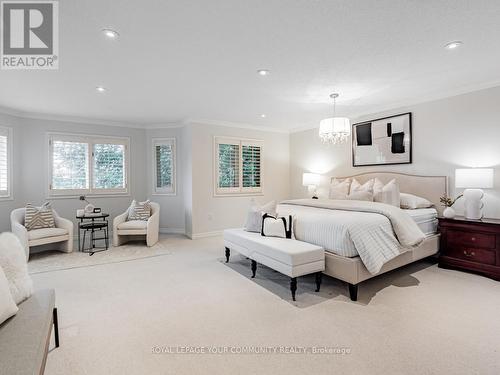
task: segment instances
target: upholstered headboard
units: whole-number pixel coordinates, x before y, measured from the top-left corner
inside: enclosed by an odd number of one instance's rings
[[[448,194],[448,176],[432,176],[414,175],[395,172],[370,172],[366,173],[362,173],[352,176],[332,177],[332,181],[335,178],[342,179],[355,177],[361,184],[373,178],[379,178],[382,182],[386,183],[395,178],[399,185],[401,192],[414,194],[425,198],[432,202],[440,213],[442,213],[443,208],[440,203],[439,198],[444,195]]]

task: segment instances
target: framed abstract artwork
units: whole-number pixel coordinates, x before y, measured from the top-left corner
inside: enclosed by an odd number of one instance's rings
[[[411,112],[406,113],[359,123],[353,124],[352,129],[352,159],[354,167],[363,166],[406,164],[412,163],[412,117]]]

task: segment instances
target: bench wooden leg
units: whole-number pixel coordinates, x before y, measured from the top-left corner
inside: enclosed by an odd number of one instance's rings
[[[354,285],[353,284],[349,284],[349,289],[350,299],[353,301],[357,301],[358,288],[358,284]]]
[[[315,292],[319,292],[320,291],[320,287],[322,280],[322,272],[317,272],[315,275],[316,288]]]
[[[257,266],[257,262],[254,260],[251,261],[252,278],[255,278]]]
[[[55,347],[58,348],[59,346],[59,334],[58,323],[58,319],[57,308],[54,308],[53,311],[53,321],[54,329]]]
[[[229,261],[230,253],[230,249],[227,247],[225,247],[225,251],[226,263],[230,262]]]
[[[296,294],[297,286],[297,279],[295,278],[291,278],[290,284],[290,288],[292,296],[292,300],[295,301],[296,301],[295,294]]]

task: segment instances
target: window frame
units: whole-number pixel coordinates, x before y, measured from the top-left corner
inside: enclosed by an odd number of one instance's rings
[[[7,187],[7,191],[0,191],[0,201],[13,200],[12,189],[13,183],[12,178],[13,180],[13,128],[0,125],[0,134],[4,134],[7,138]]]
[[[152,150],[152,163],[151,163],[153,171],[152,172],[152,195],[171,196],[175,196],[177,188],[177,175],[176,177],[177,169],[176,163],[177,161],[177,156],[176,137],[163,137],[161,138],[152,138],[151,148]],[[163,145],[170,145],[172,149],[172,160],[171,164],[172,174],[172,188],[161,188],[157,187],[157,173],[156,146],[160,146]]]
[[[48,197],[52,198],[65,197],[76,197],[82,195],[94,197],[105,196],[128,196],[130,192],[129,190],[130,182],[130,137],[122,137],[98,135],[94,135],[67,133],[47,133],[48,157],[48,181],[47,185],[48,191]],[[52,189],[53,173],[53,141],[60,141],[86,143],[88,146],[87,160],[88,166],[88,189]],[[115,144],[124,146],[124,182],[125,188],[111,189],[94,188],[94,144]]]
[[[254,196],[263,195],[264,185],[264,140],[246,138],[219,136],[214,136],[213,147],[213,161],[214,197],[235,196]],[[239,149],[239,187],[223,188],[219,187],[219,144],[227,144],[238,145]],[[243,187],[243,146],[251,146],[260,147],[260,187]]]

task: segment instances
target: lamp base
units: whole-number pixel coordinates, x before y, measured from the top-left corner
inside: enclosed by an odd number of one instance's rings
[[[464,192],[464,200],[465,198],[464,207],[464,214],[465,218],[473,220],[480,220],[483,216],[483,210],[484,204],[482,201],[484,194],[483,190],[479,189],[466,189]]]

